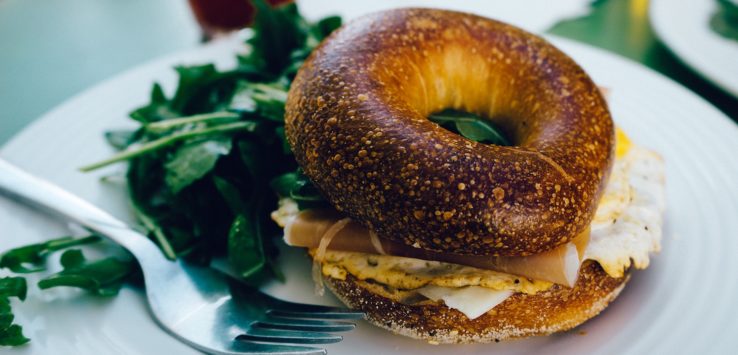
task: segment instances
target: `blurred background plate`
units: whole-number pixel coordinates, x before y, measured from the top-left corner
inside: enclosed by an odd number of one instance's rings
[[[329,14],[337,14],[348,20],[367,13],[400,7],[421,7],[440,8],[473,13],[506,22],[536,33],[542,32],[562,20],[584,15],[589,13],[591,0],[559,0],[555,1],[541,0],[491,1],[487,0],[458,0],[454,1],[442,0],[402,0],[346,1],[324,0],[297,0],[301,12],[309,19],[318,19]]]
[[[437,346],[394,335],[363,322],[341,342],[327,347],[332,354],[415,354],[548,353],[587,354],[698,353],[729,353],[738,347],[738,313],[733,303],[738,297],[738,261],[734,254],[738,248],[738,186],[734,181],[738,174],[738,127],[715,108],[686,89],[641,66],[606,52],[569,41],[553,38],[554,43],[577,60],[599,84],[611,89],[610,105],[615,120],[636,142],[662,153],[667,163],[667,214],[662,253],[654,257],[650,269],[635,272],[624,292],[604,313],[572,331],[562,334],[494,344]],[[0,149],[2,157],[87,199],[127,221],[132,221],[122,184],[99,182],[99,177],[123,170],[121,165],[91,174],[81,174],[75,168],[113,153],[101,136],[105,129],[131,126],[126,113],[146,102],[152,81],[160,81],[170,93],[176,80],[172,65],[215,61],[222,66],[232,65],[234,52],[240,48],[239,40],[234,37],[157,60],[122,74],[80,94],[39,119]],[[140,290],[125,288],[118,297],[103,300],[63,290],[41,293],[33,286],[26,303],[14,303],[18,320],[32,341],[28,346],[2,351],[13,354],[49,353],[90,354],[180,354],[195,353],[161,332],[149,317]],[[67,234],[66,227],[0,198],[0,232],[3,249]],[[309,272],[310,262],[299,249],[287,250],[281,259],[288,278],[287,284],[268,284],[265,290],[277,296],[296,301],[335,304],[334,297],[315,297]]]
[[[718,3],[714,0],[651,0],[649,15],[655,32],[667,47],[686,64],[705,78],[729,93],[738,99],[738,39],[729,39],[721,36],[710,28],[710,20],[718,12]]]

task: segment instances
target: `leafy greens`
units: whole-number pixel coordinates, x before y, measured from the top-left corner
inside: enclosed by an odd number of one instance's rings
[[[16,346],[24,344],[31,340],[24,336],[20,325],[13,323],[14,319],[10,303],[10,298],[13,297],[20,299],[21,301],[25,299],[27,292],[26,280],[21,277],[5,277],[0,279],[0,346]]]
[[[112,296],[118,293],[124,281],[130,277],[135,271],[134,262],[130,259],[123,260],[113,257],[108,257],[92,262],[88,262],[80,249],[71,249],[64,252],[61,257],[61,264],[64,269],[39,281],[38,285],[41,290],[61,286],[75,287],[80,288],[101,296]]]
[[[298,14],[296,5],[289,4],[273,8],[260,0],[253,2],[257,10],[251,37],[247,42],[248,52],[238,58],[237,68],[221,72],[212,64],[176,67],[179,81],[173,96],[168,97],[160,85],[153,85],[149,103],[131,113],[131,118],[139,122],[141,127],[133,131],[111,131],[106,134],[109,143],[122,152],[107,160],[81,168],[87,172],[119,161],[128,161],[127,181],[134,210],[152,238],[170,258],[185,257],[193,261],[206,263],[214,256],[225,255],[234,269],[249,282],[256,283],[275,277],[283,278],[274,261],[277,251],[274,240],[281,232],[269,219],[270,212],[276,208],[278,197],[292,197],[304,204],[319,203],[323,199],[299,171],[284,135],[284,107],[290,83],[304,60],[321,40],[342,24],[339,17],[329,17],[311,24]]]
[[[112,257],[104,258],[88,264],[84,258],[80,249],[72,249],[65,251],[60,260],[64,270],[38,281],[39,288],[44,289],[61,286],[75,287],[85,289],[97,295],[107,296],[116,294],[124,282],[138,271],[131,259],[122,260]],[[70,237],[65,237],[11,249],[0,255],[0,268],[6,268],[15,273],[32,273],[46,270],[46,258],[53,252],[98,242],[102,239],[94,235],[80,238]],[[25,344],[30,340],[23,335],[22,326],[13,323],[14,317],[10,303],[10,298],[14,297],[22,301],[27,297],[27,283],[24,277],[5,277],[0,279],[0,346],[16,346]]]
[[[93,243],[99,241],[101,237],[95,236],[82,237],[84,238],[64,237],[51,240],[41,243],[33,244],[12,249],[0,255],[0,268],[7,268],[16,273],[30,273],[45,270],[45,267],[41,264],[45,261],[45,257],[52,252],[72,247]]]

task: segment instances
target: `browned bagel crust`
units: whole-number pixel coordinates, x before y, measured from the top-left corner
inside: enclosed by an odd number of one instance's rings
[[[615,299],[627,282],[629,275],[618,279],[608,276],[596,262],[586,261],[580,271],[580,275],[574,288],[569,288],[557,285],[546,291],[531,295],[519,293],[512,296],[487,313],[472,321],[459,311],[447,307],[442,303],[430,303],[414,305],[403,304],[367,289],[368,284],[350,276],[344,281],[327,277],[323,278],[334,294],[349,307],[366,312],[368,321],[375,325],[405,336],[441,343],[456,343],[489,342],[507,339],[549,334],[570,329],[599,314],[611,301]]]
[[[306,61],[293,82],[286,105],[286,133],[298,163],[333,206],[376,231],[382,237],[430,250],[479,255],[527,255],[549,250],[573,238],[590,223],[610,170],[614,154],[614,127],[604,100],[590,78],[575,62],[543,39],[506,24],[465,13],[426,9],[398,9],[372,14],[351,22],[327,38]],[[444,129],[427,119],[428,114],[450,107],[487,116],[508,132],[517,146],[507,147],[476,143]]]

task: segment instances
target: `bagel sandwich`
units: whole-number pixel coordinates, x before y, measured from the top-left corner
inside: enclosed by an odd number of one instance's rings
[[[312,53],[296,76],[287,99],[285,133],[300,167],[332,207],[300,210],[295,202],[285,197],[271,217],[285,229],[285,241],[292,246],[308,248],[319,291],[324,283],[347,306],[364,311],[371,323],[403,335],[438,343],[490,342],[569,330],[601,312],[622,291],[633,269],[647,268],[650,255],[660,249],[664,194],[664,164],[659,155],[630,141],[625,133],[614,126],[603,95],[586,73],[571,59],[545,40],[509,25],[469,14],[433,9],[398,9],[367,15],[339,28]],[[427,119],[430,114],[449,108],[471,112],[489,119],[510,137],[510,147],[480,143],[449,131]]]

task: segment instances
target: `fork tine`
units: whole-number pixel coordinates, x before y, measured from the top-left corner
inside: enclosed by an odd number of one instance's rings
[[[233,352],[237,352],[244,355],[253,354],[287,355],[326,355],[327,351],[324,349],[309,347],[283,345],[259,343],[238,339],[234,341],[230,350]]]
[[[280,310],[268,310],[266,314],[273,317],[305,319],[341,319],[343,320],[360,319],[366,318],[363,312],[337,308],[336,309],[323,311],[302,311]]]
[[[327,333],[300,331],[283,330],[256,328],[248,328],[244,334],[239,335],[236,339],[241,340],[284,343],[305,344],[323,344],[340,342],[344,337]]]
[[[296,330],[326,332],[332,332],[349,331],[355,329],[355,324],[346,322],[338,322],[304,319],[293,319],[277,317],[269,317],[263,320],[254,323],[250,326],[255,327],[275,329]]]

